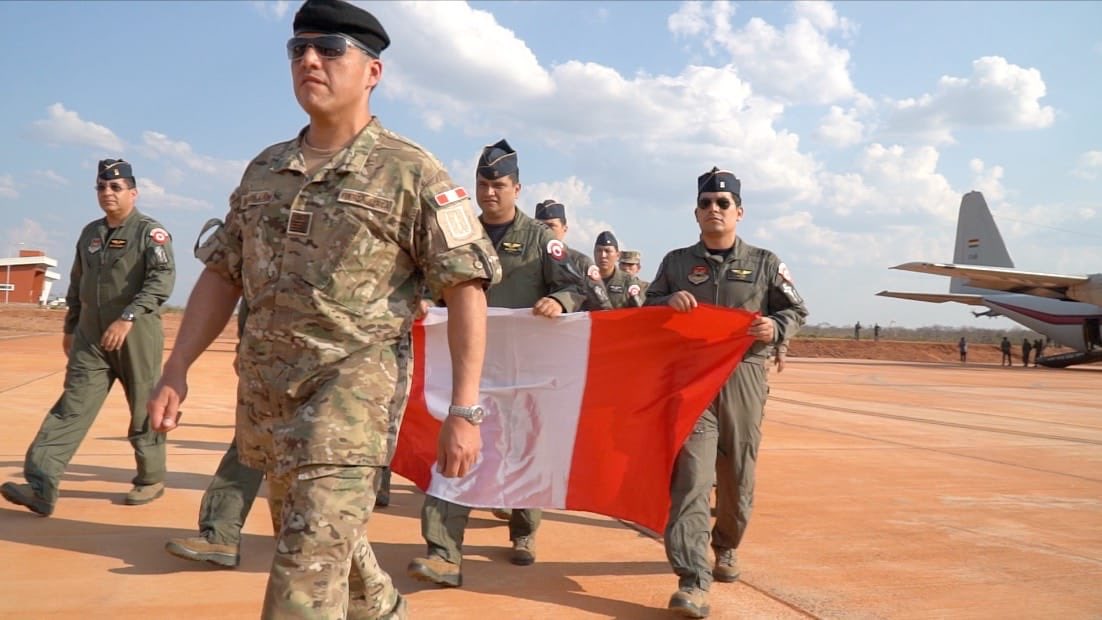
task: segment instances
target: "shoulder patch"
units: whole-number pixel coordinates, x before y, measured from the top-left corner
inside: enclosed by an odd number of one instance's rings
[[[152,242],[157,245],[162,245],[169,241],[170,237],[165,229],[158,227],[150,231],[149,235]]]
[[[466,191],[462,186],[457,186],[457,187],[435,195],[434,200],[438,207],[444,207],[469,197]]]
[[[601,281],[601,277],[599,269],[596,265],[590,265],[587,270],[587,276],[592,280],[596,282]]]
[[[462,200],[454,202],[435,211],[436,220],[442,232],[448,249],[452,249],[472,242],[478,239],[482,233],[482,228],[469,207],[469,201]]]
[[[794,281],[786,264],[782,262],[778,268],[778,274],[787,282],[794,285]]]
[[[549,255],[556,261],[560,261],[564,259],[566,255],[566,249],[564,243],[556,239],[552,239],[547,243],[546,250]]]
[[[628,291],[629,296],[636,297],[641,291],[641,287],[637,284],[633,284],[629,286]]]

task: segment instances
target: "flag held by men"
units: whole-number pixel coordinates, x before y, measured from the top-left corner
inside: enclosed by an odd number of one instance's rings
[[[394,471],[408,478],[432,495],[473,507],[548,508],[588,511],[633,521],[660,533],[668,516],[670,475],[681,444],[754,340],[745,334],[755,315],[746,311],[703,305],[686,314],[662,307],[569,314],[552,320],[532,315],[530,310],[490,309],[486,357],[481,384],[481,404],[487,412],[482,427],[483,450],[475,469],[462,479],[446,479],[435,472],[437,435],[451,399],[451,373],[446,334],[447,311],[434,310],[414,328],[415,376],[393,463]]]

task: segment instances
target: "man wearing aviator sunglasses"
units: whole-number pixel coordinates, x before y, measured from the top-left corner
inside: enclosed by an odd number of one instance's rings
[[[668,603],[669,608],[686,617],[703,618],[709,614],[708,591],[713,581],[732,582],[740,576],[735,552],[746,530],[752,507],[756,457],[761,437],[761,421],[767,392],[766,367],[771,346],[787,342],[805,321],[808,312],[785,265],[772,252],[749,245],[735,234],[744,213],[740,197],[741,183],[733,173],[715,168],[699,177],[695,216],[701,236],[697,244],[667,253],[647,294],[647,305],[668,305],[681,312],[691,312],[701,302],[760,313],[747,332],[756,340],[684,444],[676,460],[671,485],[671,511],[664,538],[668,559],[679,579],[679,587]],[[716,486],[716,524],[711,529],[709,495],[714,482]],[[715,552],[714,566],[709,560],[708,539]]]
[[[116,378],[122,384],[131,410],[128,438],[135,453],[137,472],[124,503],[139,506],[163,496],[166,467],[165,436],[152,429],[145,406],[159,374],[163,348],[163,336],[160,309],[173,290],[175,275],[170,236],[158,222],[136,210],[138,193],[130,164],[118,158],[99,161],[95,187],[96,197],[104,216],[84,226],[77,243],[67,298],[68,311],[64,323],[63,349],[68,357],[63,393],[46,416],[26,455],[24,467],[25,484],[5,483],[0,490],[6,499],[47,517],[53,512],[58,496],[60,478],[97,416]]]
[[[167,432],[176,428],[179,408],[187,393],[187,370],[224,326],[242,295],[249,309],[239,345],[236,441],[240,463],[264,471],[277,542],[262,610],[263,618],[406,618],[406,604],[372,552],[367,533],[377,482],[393,456],[412,377],[410,330],[423,291],[447,304],[453,380],[452,406],[439,434],[437,468],[444,477],[465,476],[481,451],[481,436],[475,415],[485,346],[486,288],[502,279],[498,259],[471,207],[467,191],[454,183],[436,158],[381,125],[371,112],[370,97],[384,73],[380,54],[391,40],[372,13],[340,0],[306,0],[293,19],[294,36],[287,46],[294,95],[310,122],[294,139],[268,147],[247,166],[222,225],[203,246],[204,269],[192,291],[174,348],[149,407],[155,429]]]

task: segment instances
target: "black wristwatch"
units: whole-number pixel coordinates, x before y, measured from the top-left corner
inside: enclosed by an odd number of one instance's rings
[[[448,416],[454,416],[463,418],[473,425],[480,425],[484,419],[485,413],[484,409],[480,406],[476,405],[466,407],[453,405],[448,408]]]
[[[120,317],[121,320],[129,322],[133,322],[136,318],[134,313],[130,311],[123,311]]]

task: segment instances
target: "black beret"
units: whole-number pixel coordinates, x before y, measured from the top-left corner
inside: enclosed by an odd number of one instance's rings
[[[698,179],[698,194],[706,192],[730,192],[741,200],[740,192],[741,184],[732,172],[718,169],[718,167],[713,167],[713,169],[701,175]]]
[[[296,13],[293,22],[293,32],[297,34],[307,32],[314,32],[324,34],[343,34],[360,43],[377,58],[390,44],[390,39],[382,25],[370,12],[342,0],[307,0]]]
[[[127,162],[121,159],[105,159],[98,162],[98,169],[97,178],[104,180],[123,179],[128,179],[133,181],[133,177],[131,165]]]
[[[560,219],[565,224],[567,220],[564,205],[552,199],[548,199],[536,205],[535,212],[535,219],[539,220]]]
[[[596,238],[595,246],[612,246],[619,249],[617,239],[611,231],[602,231]]]
[[[509,175],[514,175],[518,173],[518,168],[516,151],[503,139],[497,143],[484,147],[478,162],[477,173],[481,177],[492,180]]]

